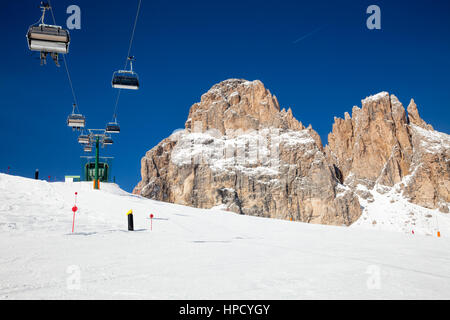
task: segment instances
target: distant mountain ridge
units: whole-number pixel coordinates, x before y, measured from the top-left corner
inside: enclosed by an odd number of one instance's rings
[[[184,130],[177,131],[146,153],[141,162],[142,179],[132,192],[149,198],[201,208],[219,207],[237,213],[315,223],[338,225],[349,225],[358,220],[364,211],[367,203],[375,200],[372,192],[383,193],[394,190],[406,200],[425,208],[438,209],[446,214],[449,210],[450,136],[436,131],[421,119],[413,99],[406,110],[394,95],[383,92],[362,100],[362,107],[353,107],[351,118],[347,112],[344,119],[336,118],[328,138],[329,144],[324,147],[318,134],[310,126],[306,127],[294,117],[291,110],[280,109],[277,98],[258,80],[229,79],[215,85],[201,97],[201,101],[191,107]]]

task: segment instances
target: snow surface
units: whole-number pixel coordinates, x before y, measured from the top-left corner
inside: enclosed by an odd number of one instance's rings
[[[441,237],[449,238],[450,234],[450,214],[441,213],[438,209],[428,209],[409,202],[406,198],[404,198],[400,189],[400,184],[391,188],[384,186],[376,185],[373,190],[369,190],[362,185],[358,185],[357,188],[363,191],[369,192],[373,198],[372,202],[359,197],[359,203],[364,207],[361,217],[349,228],[361,228],[402,232],[409,234],[418,234],[432,236],[437,236],[438,230],[441,234]]]
[[[101,184],[101,190],[92,190],[92,183],[53,183],[0,174],[0,299],[350,299],[450,299],[450,240],[444,232],[443,238],[377,230],[366,230],[361,227],[334,227],[239,215],[217,209],[203,210],[150,200],[124,192],[116,184]],[[78,193],[75,233],[71,234],[74,191]],[[126,212],[133,209],[135,232],[127,231]],[[148,216],[151,212],[155,215],[152,232]],[[73,285],[78,274],[80,287]]]

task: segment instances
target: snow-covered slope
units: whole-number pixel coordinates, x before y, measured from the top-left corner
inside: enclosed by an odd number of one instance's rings
[[[381,185],[377,185],[373,190],[369,190],[362,185],[358,185],[357,190],[371,195],[366,199],[360,196],[359,200],[363,208],[362,215],[355,223],[350,226],[352,228],[360,228],[393,231],[414,234],[419,234],[431,236],[436,236],[440,232],[441,237],[449,237],[450,233],[450,214],[441,213],[438,209],[428,209],[409,202],[403,195],[400,189],[400,183],[391,188]]]
[[[377,230],[367,230],[357,225],[348,228],[316,225],[239,215],[215,209],[205,210],[154,201],[126,193],[115,184],[102,184],[102,190],[92,190],[91,183],[50,183],[0,174],[0,299],[90,299],[94,298],[137,299],[226,299],[371,298],[448,299],[450,295],[450,242],[447,231],[441,230],[442,237]],[[75,234],[71,233],[74,192],[78,192]],[[126,212],[132,208],[134,214],[135,232],[128,232]],[[150,213],[154,215],[152,232],[148,217]],[[373,208],[383,210],[385,217],[388,206]]]

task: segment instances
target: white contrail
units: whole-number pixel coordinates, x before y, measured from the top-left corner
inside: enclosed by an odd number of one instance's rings
[[[294,41],[293,42],[294,44],[299,42],[299,41],[303,40],[308,37],[324,29],[327,25],[320,27],[305,35],[301,37]]]

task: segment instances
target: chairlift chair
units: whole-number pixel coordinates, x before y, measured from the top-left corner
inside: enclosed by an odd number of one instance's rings
[[[59,66],[58,59],[58,54],[67,54],[69,51],[70,36],[69,31],[64,29],[60,26],[52,25],[48,25],[44,23],[45,11],[50,9],[49,4],[43,4],[41,7],[43,11],[41,19],[42,24],[30,26],[27,33],[28,46],[31,51],[39,51],[41,54],[41,64],[46,63],[46,57],[49,52],[58,67]]]
[[[68,126],[74,128],[72,129],[77,129],[84,128],[86,123],[85,117],[83,115],[79,114],[71,113],[73,114],[70,114],[67,120],[67,124]]]
[[[91,152],[92,152],[92,146],[90,145],[86,145],[84,148],[84,152],[88,153]]]
[[[133,71],[133,61],[135,61],[135,57],[127,57],[128,61],[130,61],[130,70],[121,70],[114,72],[112,80],[112,88],[126,89],[130,89],[135,90],[139,89],[139,78],[136,72]]]
[[[50,53],[58,53],[67,54],[69,50],[70,37],[68,31],[59,26],[41,24],[38,26],[31,26],[28,31],[27,36],[28,41],[29,49],[33,51],[38,51]]]
[[[118,123],[116,122],[109,122],[106,127],[106,133],[120,133],[120,127]]]
[[[81,144],[90,144],[90,139],[89,135],[80,135],[78,138],[78,142]]]
[[[106,145],[112,145],[113,143],[113,141],[111,137],[105,137],[103,140],[103,144]]]
[[[139,79],[137,73],[130,71],[124,70],[120,70],[113,73],[112,86],[114,88],[125,89],[138,90],[139,88]]]

